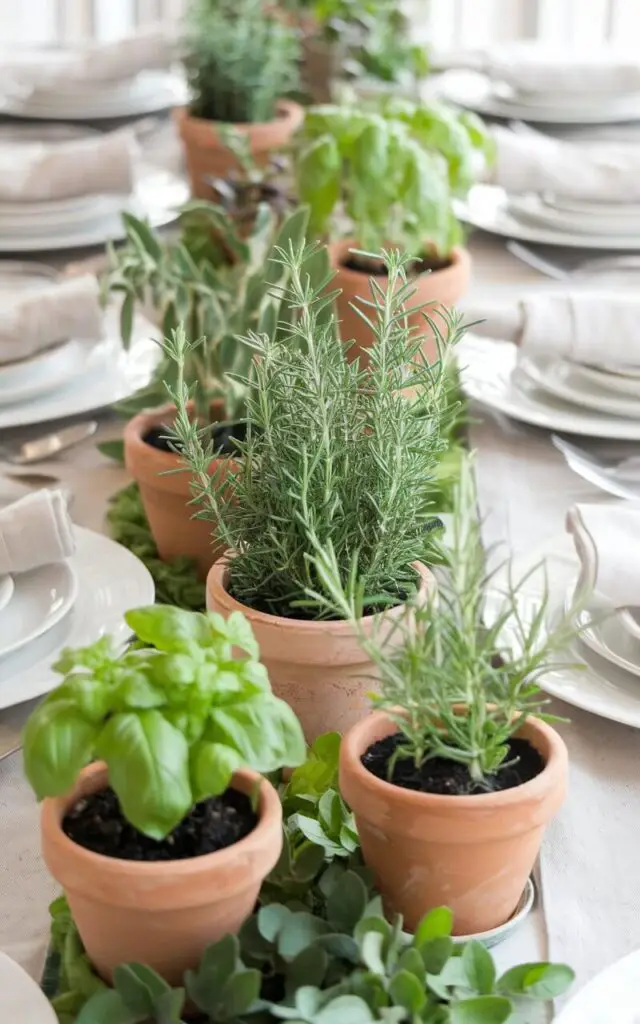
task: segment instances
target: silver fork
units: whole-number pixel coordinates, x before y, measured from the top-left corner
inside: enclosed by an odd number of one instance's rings
[[[0,458],[17,465],[27,465],[45,460],[53,457],[59,453],[89,438],[96,432],[98,425],[97,421],[88,421],[71,426],[26,442],[7,443],[0,445]]]
[[[506,244],[507,250],[524,264],[555,280],[570,280],[598,273],[619,270],[631,270],[640,272],[640,255],[629,254],[625,255],[595,258],[582,261],[572,268],[564,267],[546,258],[522,243],[510,240]]]
[[[557,450],[561,452],[570,468],[583,479],[609,494],[627,500],[640,502],[640,460],[636,457],[619,459],[607,459],[589,452],[556,434],[551,434],[551,440]],[[625,463],[630,469],[637,460],[639,465],[635,472],[639,475],[637,485],[630,472],[625,473]]]

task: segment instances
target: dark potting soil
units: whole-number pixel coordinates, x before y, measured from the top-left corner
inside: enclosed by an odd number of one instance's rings
[[[163,861],[187,859],[215,852],[237,843],[256,827],[258,819],[248,796],[233,789],[197,804],[186,818],[163,840],[157,841],[139,832],[125,819],[114,790],[107,788],[79,801],[63,819],[62,828],[66,835],[80,846],[103,855],[124,860],[145,861]]]
[[[541,773],[545,765],[540,753],[526,740],[515,738],[508,742],[509,750],[503,767],[495,774],[486,779],[486,784],[480,785],[471,780],[467,766],[439,757],[427,760],[417,769],[410,757],[397,757],[390,779],[388,771],[388,764],[395,751],[406,742],[402,733],[396,733],[376,742],[370,746],[361,758],[362,765],[375,776],[402,788],[422,792],[453,796],[479,795],[488,792],[496,792],[516,787],[529,781]]]
[[[366,260],[352,254],[343,264],[348,269],[371,276],[387,276],[387,270],[382,261]],[[408,268],[409,276],[418,276],[429,271],[434,272],[445,269],[451,265],[451,260],[444,258],[439,258],[435,256],[424,256],[413,261]]]
[[[235,456],[238,452],[237,440],[244,440],[246,433],[246,425],[242,423],[227,425],[212,425],[211,434],[215,451],[226,456]],[[170,445],[167,436],[167,430],[164,426],[150,429],[144,436],[144,442],[159,451],[170,452],[174,450]]]

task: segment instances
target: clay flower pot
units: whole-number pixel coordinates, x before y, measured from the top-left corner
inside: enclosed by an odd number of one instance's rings
[[[200,577],[204,579],[213,561],[223,553],[224,545],[215,543],[211,522],[193,518],[197,510],[191,502],[192,496],[190,487],[191,475],[188,471],[163,475],[180,467],[180,459],[175,453],[159,450],[146,443],[143,439],[151,429],[162,427],[171,418],[172,406],[168,405],[139,414],[127,423],[124,430],[124,451],[126,468],[139,486],[143,505],[161,560],[170,561],[183,556],[195,560]],[[223,408],[221,403],[212,403],[213,412],[222,418]],[[209,468],[212,473],[222,460],[214,460]],[[224,460],[230,465],[232,460]]]
[[[215,193],[205,181],[207,176],[226,177],[232,172],[241,169],[237,159],[228,147],[223,144],[218,134],[216,122],[190,116],[187,107],[174,108],[173,113],[185,151],[186,161],[192,194],[199,198],[212,199]],[[304,116],[303,107],[291,101],[279,100],[277,106],[278,117],[266,123],[243,123],[232,126],[247,135],[250,141],[253,155],[258,163],[266,164],[271,152],[284,147],[301,124]]]
[[[546,765],[540,774],[520,786],[499,792],[468,796],[452,796],[415,792],[378,779],[361,764],[361,757],[372,744],[398,730],[383,712],[375,712],[353,727],[342,740],[340,759],[340,792],[355,814],[365,862],[373,871],[388,914],[402,913],[406,930],[412,933],[426,911],[445,904],[454,914],[454,935],[468,935],[491,929],[507,921],[516,908],[539,851],[545,827],[562,803],[566,792],[568,761],[566,745],[554,729],[536,718],[528,718],[517,735],[529,741],[541,755]]]
[[[329,249],[332,265],[337,273],[331,286],[342,290],[336,301],[337,317],[341,324],[340,330],[344,341],[355,341],[349,358],[360,357],[361,365],[368,365],[367,350],[373,343],[372,332],[351,307],[350,303],[354,303],[371,318],[371,312],[359,299],[371,300],[369,281],[370,274],[346,266],[350,249],[360,248],[354,240],[343,240],[330,244]],[[470,275],[471,259],[467,249],[455,247],[450,254],[451,264],[445,268],[416,276],[410,280],[417,293],[411,299],[411,306],[430,303],[425,312],[438,323],[438,309],[454,307],[467,290]],[[424,351],[427,356],[433,360],[437,353],[435,340],[421,313],[417,312],[408,317],[410,325],[422,329],[425,333]],[[378,283],[382,284],[384,279],[380,278]]]
[[[347,621],[321,621],[299,620],[259,612],[235,600],[228,592],[229,560],[228,555],[215,562],[207,577],[206,608],[228,615],[233,611],[241,611],[250,622],[259,645],[261,661],[266,666],[274,693],[290,705],[301,723],[308,743],[312,743],[317,736],[328,731],[344,732],[363,718],[369,707],[368,694],[376,687],[377,669],[363,652],[353,629]],[[423,602],[436,584],[432,573],[422,563],[413,563],[420,578],[420,598]],[[363,618],[363,626],[369,636],[373,631],[379,617],[372,615]],[[389,623],[403,612],[403,605],[386,611]],[[379,631],[378,636],[383,641],[384,632]]]
[[[135,961],[152,967],[172,985],[181,984],[184,970],[196,967],[206,946],[229,933],[235,933],[252,912],[263,880],[275,865],[281,850],[282,809],[277,793],[267,780],[261,780],[258,804],[259,821],[255,829],[243,839],[224,850],[186,860],[147,862],[123,860],[100,855],[81,847],[65,835],[60,825],[67,811],[82,797],[107,785],[107,766],[95,763],[84,770],[72,791],[64,797],[44,800],[41,813],[42,851],[48,869],[64,891],[89,958],[103,978],[109,981],[116,965]],[[247,769],[234,774],[231,786],[249,795],[261,777]]]

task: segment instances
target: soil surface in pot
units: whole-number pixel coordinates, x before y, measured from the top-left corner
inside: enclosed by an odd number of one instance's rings
[[[528,782],[543,771],[545,764],[539,752],[526,740],[515,738],[509,741],[505,766],[500,768],[497,773],[486,780],[486,784],[480,785],[472,780],[466,766],[440,757],[427,760],[417,769],[410,757],[398,757],[390,777],[388,769],[389,761],[398,748],[403,746],[405,741],[401,732],[386,737],[371,745],[362,756],[361,761],[364,767],[378,778],[402,788],[427,793],[454,796],[477,795],[511,789]]]
[[[434,254],[424,256],[413,261],[407,268],[409,276],[418,276],[429,271],[434,272],[448,268],[453,264],[449,258],[440,258]],[[351,254],[344,263],[344,267],[353,271],[371,276],[387,276],[387,268],[381,260],[364,259]]]
[[[232,457],[238,453],[237,440],[244,440],[246,433],[246,425],[242,423],[225,426],[214,425],[210,428],[215,451],[223,455]],[[145,443],[158,450],[165,452],[174,452],[167,439],[167,430],[163,426],[149,430],[143,437]]]
[[[63,830],[68,837],[79,845],[96,853],[119,859],[141,861],[166,861],[192,858],[215,852],[233,845],[247,835],[256,827],[258,820],[248,796],[233,789],[197,804],[186,818],[163,840],[157,841],[139,832],[125,819],[114,791],[109,787],[80,800],[67,814],[62,823]]]

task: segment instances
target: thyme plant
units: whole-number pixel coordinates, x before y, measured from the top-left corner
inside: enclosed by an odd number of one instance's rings
[[[373,337],[367,370],[348,360],[348,346],[339,341],[329,275],[315,284],[305,268],[326,250],[292,244],[278,252],[275,262],[285,270],[289,283],[278,291],[288,320],[278,334],[249,333],[242,341],[255,353],[247,402],[247,438],[239,446],[238,469],[226,478],[224,487],[208,472],[213,450],[188,416],[189,391],[182,373],[191,348],[182,328],[174,333],[166,349],[179,368],[177,388],[168,390],[176,405],[175,442],[192,473],[194,501],[202,505],[201,517],[215,522],[218,535],[236,554],[230,565],[230,590],[239,601],[272,614],[317,618],[332,615],[318,568],[330,554],[342,586],[350,598],[359,593],[367,610],[404,601],[415,587],[414,560],[431,561],[434,551],[433,525],[437,524],[432,499],[436,469],[445,445],[440,427],[447,400],[446,354],[462,333],[459,315],[450,312],[439,325],[424,315],[438,341],[439,357],[431,364],[422,351],[422,331],[409,326],[405,314],[415,290],[407,281],[408,258],[395,251],[382,253],[388,275],[384,290],[374,278],[366,315]],[[410,385],[415,397],[409,402],[402,391]]]
[[[184,62],[191,93],[190,113],[196,117],[218,122],[237,123],[265,122],[275,118],[277,100],[296,90],[299,82],[298,66],[299,46],[294,29],[265,11],[263,0],[192,0],[186,19],[186,32],[184,42]]]
[[[478,515],[472,458],[468,457],[461,462],[451,527],[444,545],[449,576],[423,606],[413,602],[395,624],[385,624],[385,644],[365,635],[358,626],[363,604],[362,594],[351,594],[342,584],[340,569],[330,551],[319,551],[315,566],[323,583],[316,599],[331,593],[330,606],[355,623],[364,649],[380,670],[379,694],[372,697],[375,706],[387,712],[403,735],[405,741],[397,748],[399,756],[412,758],[417,768],[430,758],[439,757],[466,765],[473,785],[491,786],[491,778],[504,763],[509,751],[508,742],[531,714],[553,721],[543,710],[548,701],[541,694],[538,680],[558,667],[562,652],[576,630],[571,626],[573,611],[566,613],[553,631],[546,628],[547,596],[529,620],[521,612],[522,591],[531,573],[514,582],[510,575],[505,593],[495,594],[491,615],[486,615],[487,595],[495,573],[487,573]]]

